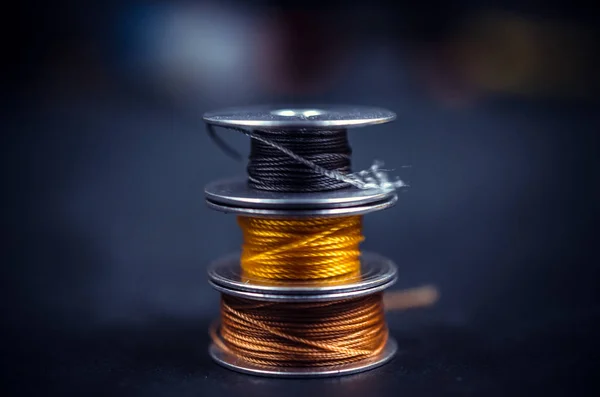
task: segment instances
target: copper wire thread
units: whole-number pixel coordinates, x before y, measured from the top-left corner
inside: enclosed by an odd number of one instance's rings
[[[381,293],[368,297],[378,302],[374,305],[369,299],[363,298],[353,299],[354,309],[343,313],[335,302],[294,304],[286,303],[275,303],[248,300],[223,296],[221,322],[227,326],[220,328],[218,322],[211,327],[210,332],[213,341],[219,348],[254,364],[270,366],[319,366],[351,363],[355,361],[377,355],[383,348],[387,339],[387,332],[381,310],[392,311],[430,306],[436,302],[439,296],[438,289],[431,285],[426,285],[421,287],[385,293],[381,300]],[[347,347],[356,338],[350,331],[357,325],[361,325],[362,320],[364,325],[376,333],[383,330],[381,343],[374,343],[366,348]],[[293,317],[295,333],[289,333],[287,323],[279,318],[271,315],[271,308],[276,313],[285,312],[290,305],[308,310],[312,316],[299,316],[297,311],[288,312],[285,318]],[[331,316],[317,317],[321,314],[312,309],[318,309],[339,314],[339,318],[349,319],[346,323],[332,321]],[[322,361],[322,351],[338,353],[337,362],[329,357]],[[298,353],[298,344],[306,344],[301,351],[305,360],[300,365],[296,360]],[[323,338],[314,338],[316,328],[321,329],[316,331]],[[252,309],[251,314],[246,314],[246,309]],[[315,353],[306,352],[314,347]],[[243,304],[231,303],[232,299]]]
[[[238,222],[242,230],[244,239],[241,258],[241,267],[246,276],[277,280],[297,281],[326,279],[334,277],[358,275],[360,271],[360,257],[359,244],[363,241],[361,216],[349,216],[333,218],[303,218],[299,219],[273,218],[266,219],[247,217],[238,217]]]
[[[221,302],[221,326],[210,329],[213,342],[221,349],[251,363],[269,366],[298,367],[316,367],[346,364],[376,356],[384,349],[388,337],[381,292],[370,296],[330,302],[288,303],[255,301],[223,295]]]

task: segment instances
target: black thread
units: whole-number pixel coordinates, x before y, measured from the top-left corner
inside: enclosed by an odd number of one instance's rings
[[[315,192],[336,190],[349,187],[351,184],[327,173],[326,170],[345,175],[351,173],[351,157],[352,151],[348,141],[346,130],[338,130],[264,131],[259,130],[249,131],[233,127],[229,129],[241,131],[251,138],[251,149],[247,169],[249,186],[259,190],[283,192]],[[227,153],[236,159],[240,155],[216,135],[213,126],[208,125],[209,136]],[[282,147],[290,151],[299,158],[295,158],[266,142]],[[321,168],[321,171],[301,162],[303,159]]]
[[[251,139],[251,148],[247,170],[249,179],[248,183],[253,188],[261,190],[284,192],[314,192],[335,190],[345,188],[350,185],[346,182],[334,179],[327,175],[322,174],[304,164],[300,163],[281,151],[256,139]],[[351,148],[348,141],[346,130],[307,130],[303,131],[255,131],[253,132],[270,141],[288,149],[307,160],[328,170],[346,174],[351,173]]]

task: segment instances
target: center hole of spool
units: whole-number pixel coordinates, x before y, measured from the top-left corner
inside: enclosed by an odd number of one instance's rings
[[[320,115],[326,112],[321,110],[315,109],[278,109],[280,110],[275,110],[270,113],[278,116],[291,117],[311,117]]]

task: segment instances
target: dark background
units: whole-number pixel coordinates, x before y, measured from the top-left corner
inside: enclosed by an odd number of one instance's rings
[[[10,395],[273,396],[285,394],[342,396],[525,395],[591,395],[600,360],[597,226],[598,216],[598,24],[593,7],[571,2],[411,2],[262,2],[113,1],[22,3],[3,12],[4,70],[2,74],[3,255],[2,268],[2,389]],[[202,113],[223,107],[266,103],[339,103],[386,107],[398,113],[395,123],[354,130],[350,135],[357,170],[379,158],[410,184],[395,208],[366,216],[364,248],[391,257],[401,266],[397,289],[433,283],[442,293],[435,307],[388,315],[392,333],[403,351],[391,364],[365,374],[325,380],[286,381],[240,375],[215,366],[206,355],[208,325],[218,314],[218,294],[208,287],[204,270],[209,262],[240,247],[241,238],[233,217],[209,211],[203,204],[203,186],[212,180],[244,173],[244,166],[221,153],[205,134]],[[249,146],[245,138],[224,130],[223,136],[243,151]]]

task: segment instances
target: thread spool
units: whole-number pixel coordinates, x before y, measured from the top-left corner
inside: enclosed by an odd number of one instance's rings
[[[244,328],[226,333],[232,335],[234,340],[243,340],[244,354],[236,354],[239,343],[224,344],[225,336],[219,336],[216,329],[212,330],[217,342],[209,348],[210,355],[220,365],[243,373],[284,377],[319,377],[352,374],[381,366],[393,358],[397,350],[397,345],[394,339],[390,337],[383,318],[383,303],[381,294],[373,290],[361,297],[330,299],[324,303],[307,300],[284,303],[245,298],[243,302],[256,307],[253,315],[248,315],[243,310],[239,315],[242,322],[247,322],[252,331],[265,344],[258,346],[248,345],[247,341],[254,338],[244,338],[246,332]],[[384,327],[371,350],[357,352],[349,343],[371,342],[365,332],[373,334],[380,325]],[[357,306],[358,314],[351,313],[343,307],[353,303],[359,305],[368,304],[375,300],[380,301],[374,314],[369,306]],[[345,340],[340,343],[337,338],[327,341],[322,341],[323,335],[346,330]],[[279,353],[280,361],[270,364],[272,353]],[[318,356],[335,354],[335,363],[328,364],[329,357]],[[323,308],[327,309],[328,313],[324,319],[322,314],[313,312]],[[241,358],[245,356],[258,356],[260,361]],[[308,353],[297,350],[308,350],[315,358],[307,357]],[[221,300],[232,299],[225,292]],[[379,316],[375,324],[369,317]],[[269,310],[275,310],[276,315],[269,316]],[[359,322],[364,318],[365,325]],[[285,354],[287,349],[291,350],[289,354]],[[324,327],[323,320],[329,325]],[[290,325],[286,326],[286,318]]]
[[[243,217],[302,219],[313,217],[337,217],[363,214],[391,207],[398,200],[393,186],[375,168],[371,174],[367,172],[355,175],[326,175],[346,182],[346,187],[336,183],[335,189],[317,192],[275,191],[255,188],[261,184],[250,184],[243,178],[231,179],[214,182],[206,186],[205,195],[208,206],[219,211],[236,214]],[[224,295],[259,302],[276,302],[294,304],[301,302],[332,302],[371,296],[378,294],[396,281],[396,267],[390,260],[376,254],[362,253],[360,272],[344,278],[332,280],[275,280],[249,276],[242,271],[238,254],[232,254],[213,263],[209,268],[209,283]],[[321,107],[308,109],[286,108],[275,109],[261,107],[257,108],[230,109],[204,114],[204,120],[209,124],[242,131],[252,139],[264,139],[255,131],[277,131],[284,134],[289,130],[302,139],[302,131],[329,130],[343,130],[388,122],[395,118],[394,113],[382,109],[358,107]],[[343,364],[331,366],[306,366],[281,368],[245,360],[219,343],[213,343],[209,350],[211,357],[218,363],[228,368],[242,372],[263,375],[289,377],[307,377],[341,375],[363,371],[383,364],[393,357],[397,349],[395,341],[390,337],[384,347],[373,356]],[[284,147],[275,147],[301,163],[306,159],[294,157],[295,153],[287,153]],[[316,164],[315,172],[328,172]],[[306,164],[311,169],[314,164]]]

